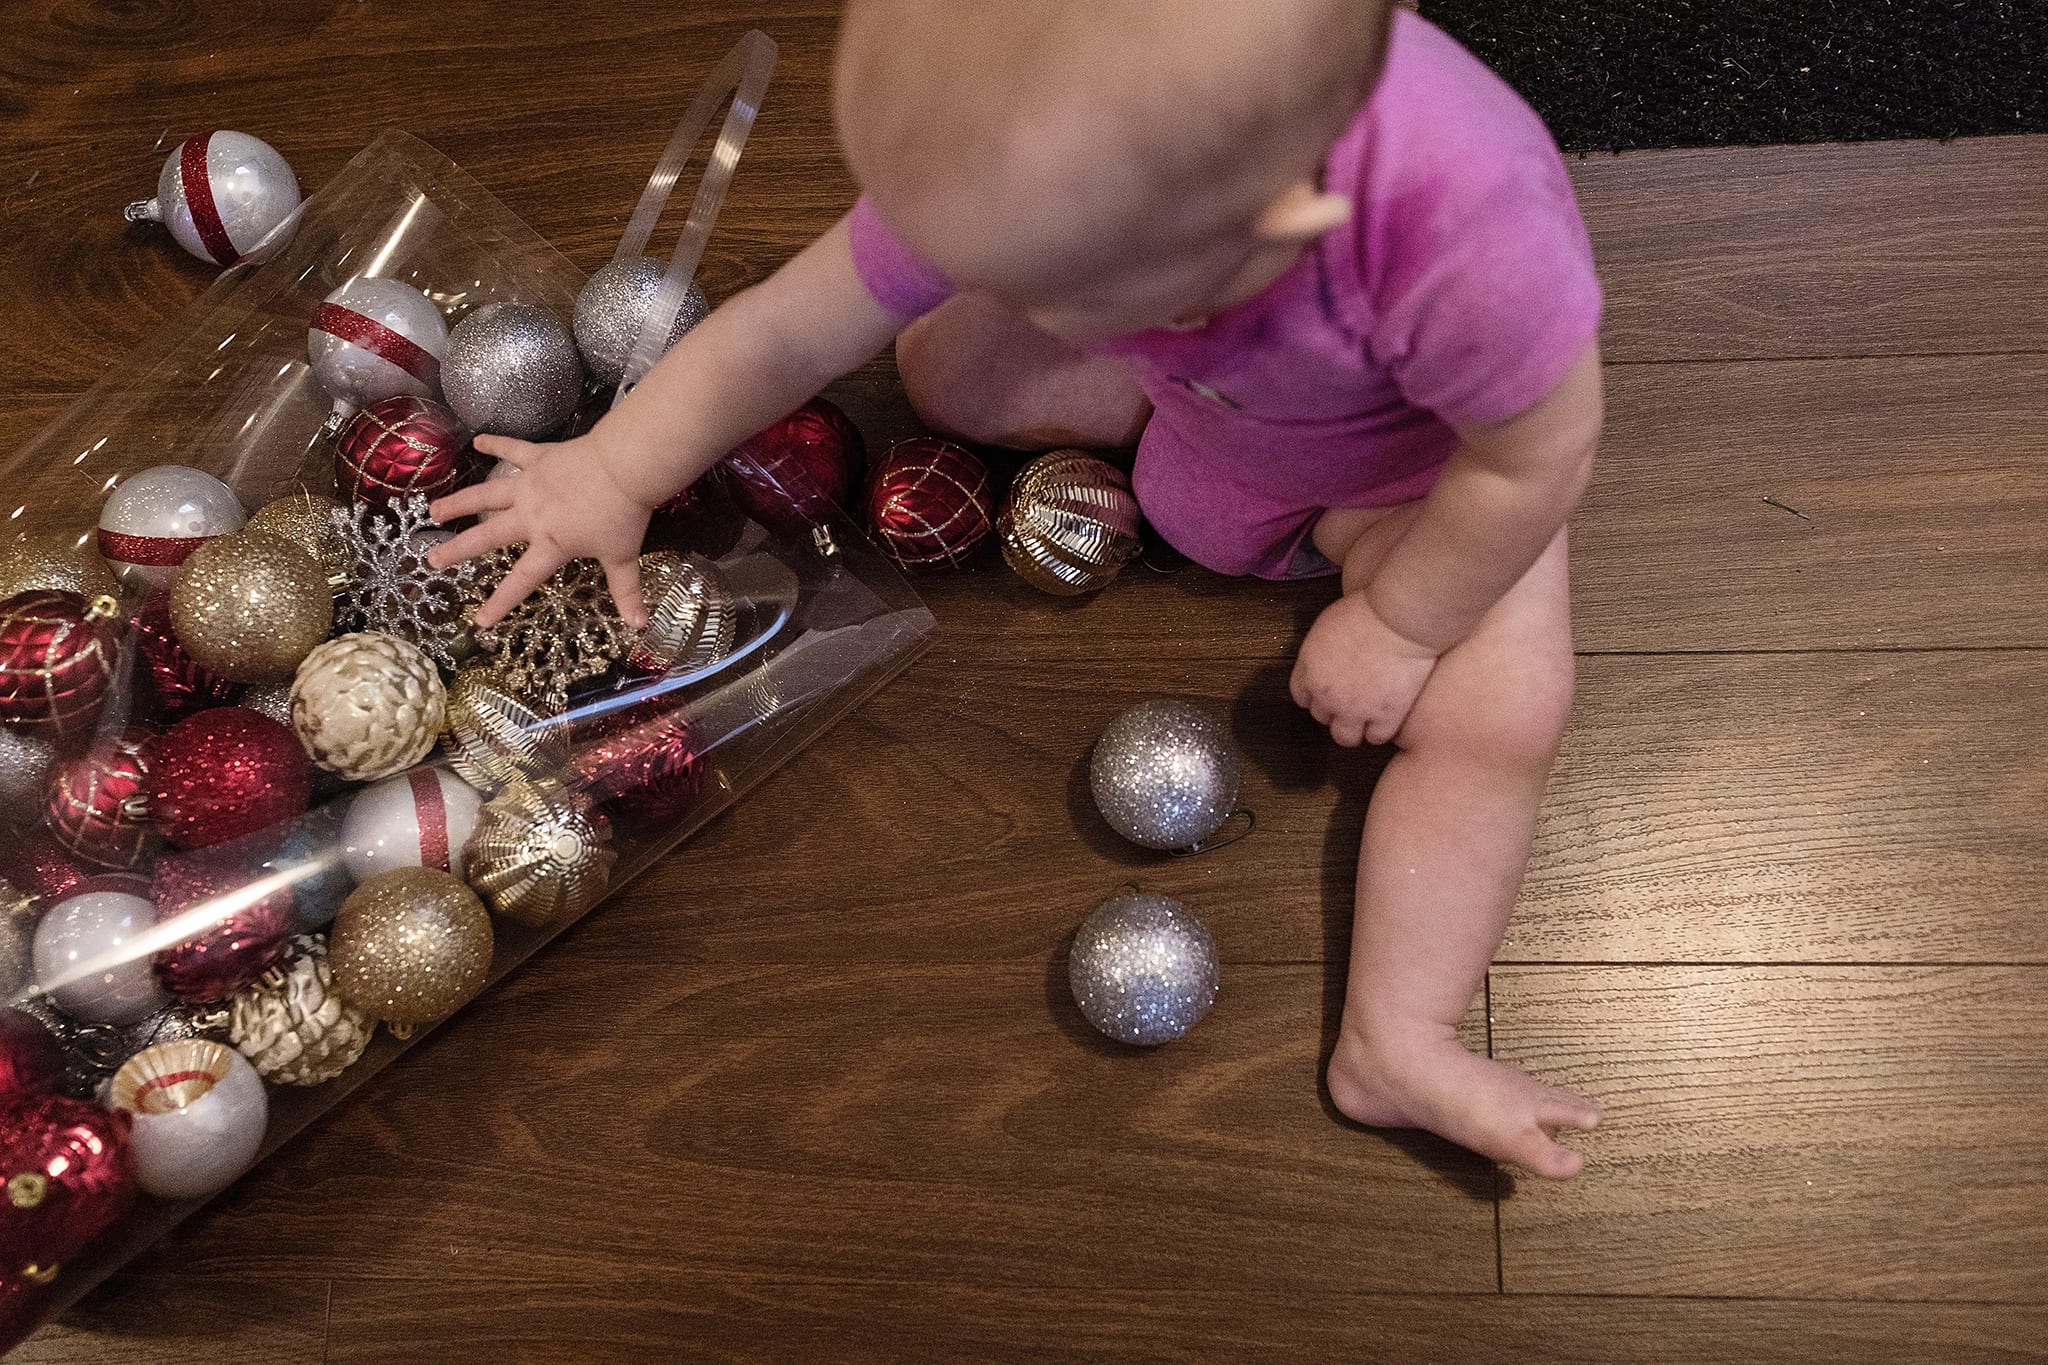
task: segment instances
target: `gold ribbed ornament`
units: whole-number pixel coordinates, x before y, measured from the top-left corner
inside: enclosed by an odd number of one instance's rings
[[[644,672],[693,672],[726,657],[733,650],[737,628],[737,611],[733,595],[716,565],[699,554],[684,555],[665,550],[643,554],[640,559],[643,596],[649,623],[640,633],[628,658],[629,666]]]
[[[1042,455],[1024,466],[1012,484],[998,518],[997,535],[1006,562],[1024,581],[1049,594],[1072,597],[1094,591],[1108,584],[1140,548],[1140,510],[1126,475],[1110,464],[1075,450],[1061,450]]]
[[[605,891],[616,856],[610,846],[610,825],[591,799],[551,779],[513,784],[484,805],[469,846],[467,878],[495,912],[521,924],[536,927],[572,918],[595,904]]]
[[[448,689],[446,753],[457,773],[477,789],[489,793],[522,778],[542,777],[561,770],[569,760],[567,731],[527,703],[493,666],[473,665],[460,671]]]

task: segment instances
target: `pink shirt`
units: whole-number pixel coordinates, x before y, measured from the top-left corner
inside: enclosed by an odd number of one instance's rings
[[[1182,552],[1218,571],[1285,578],[1300,570],[1297,553],[1322,508],[1396,504],[1426,495],[1454,447],[1456,427],[1498,422],[1523,412],[1551,391],[1597,331],[1601,299],[1587,238],[1561,158],[1541,120],[1506,84],[1443,32],[1408,11],[1397,11],[1384,72],[1374,92],[1329,154],[1323,184],[1353,196],[1353,218],[1313,243],[1284,275],[1256,295],[1187,330],[1153,329],[1100,344],[1129,364],[1156,408],[1141,445],[1133,480],[1148,516]],[[849,222],[855,267],[880,306],[906,325],[954,292],[942,274],[907,249],[863,198]]]

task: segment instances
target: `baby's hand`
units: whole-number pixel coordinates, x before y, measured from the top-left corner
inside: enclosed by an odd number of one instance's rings
[[[1438,660],[1439,652],[1405,638],[1379,619],[1361,591],[1341,597],[1322,612],[1304,640],[1290,683],[1293,699],[1327,727],[1338,745],[1383,744],[1394,740]]]
[[[586,435],[560,444],[538,445],[502,436],[478,436],[476,450],[507,461],[521,470],[516,477],[484,481],[433,502],[430,513],[439,523],[489,510],[494,516],[430,551],[428,563],[441,568],[503,545],[525,542],[526,551],[476,614],[478,627],[494,625],[560,567],[575,557],[599,560],[619,613],[631,626],[643,626],[646,620],[639,583],[638,557],[652,509],[622,489],[613,473],[615,455],[605,449],[601,426]]]

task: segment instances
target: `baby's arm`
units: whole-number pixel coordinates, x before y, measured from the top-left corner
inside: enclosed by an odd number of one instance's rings
[[[492,625],[566,561],[585,556],[600,560],[621,613],[636,624],[644,622],[636,562],[651,511],[704,473],[726,452],[883,348],[899,327],[870,296],[853,264],[844,218],[765,281],[735,296],[692,330],[586,435],[560,444],[536,445],[499,436],[478,437],[477,449],[520,466],[520,477],[477,484],[435,502],[432,515],[443,521],[488,510],[497,514],[430,553],[440,567],[502,545],[525,542],[529,548],[477,614],[478,625]]]

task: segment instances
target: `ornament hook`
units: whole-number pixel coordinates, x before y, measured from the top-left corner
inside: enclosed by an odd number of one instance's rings
[[[1184,848],[1169,851],[1174,858],[1192,858],[1211,852],[1239,841],[1254,832],[1256,825],[1256,814],[1248,808],[1239,808],[1225,818],[1223,829],[1242,816],[1242,827],[1227,835],[1206,841],[1199,841]]]

